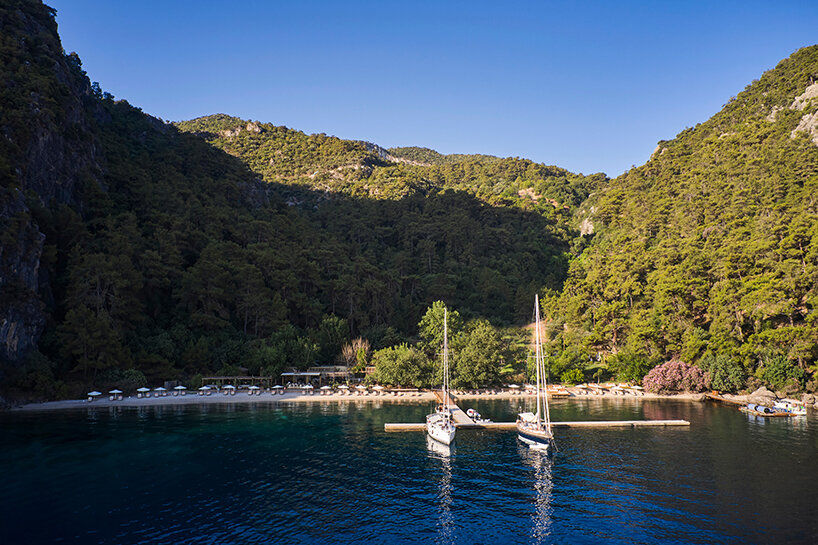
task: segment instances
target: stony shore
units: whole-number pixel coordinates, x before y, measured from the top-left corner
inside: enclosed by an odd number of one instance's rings
[[[210,395],[199,395],[195,392],[175,396],[170,393],[161,397],[144,397],[128,396],[121,400],[110,400],[108,396],[101,396],[90,402],[86,399],[31,403],[12,408],[11,411],[45,411],[75,409],[89,407],[144,407],[170,405],[238,403],[242,404],[265,403],[294,403],[384,401],[407,403],[433,403],[437,401],[433,391],[423,390],[372,391],[360,392],[356,390],[327,392],[292,389],[287,389],[283,394],[264,392],[259,395],[250,395],[244,390],[231,395],[215,392]],[[666,399],[673,400],[702,401],[707,400],[706,393],[681,393],[664,395],[628,389],[624,390],[606,388],[560,387],[560,393],[553,396],[573,400],[613,399],[648,400]],[[454,392],[458,400],[507,400],[533,397],[533,392],[503,389],[466,392]],[[760,388],[754,392],[742,395],[724,394],[720,396],[722,400],[735,404],[755,403],[769,405],[779,396],[765,388]],[[818,397],[805,394],[796,398],[804,401],[807,407],[818,409]]]

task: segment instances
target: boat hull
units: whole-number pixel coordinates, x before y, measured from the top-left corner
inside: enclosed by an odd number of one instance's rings
[[[454,424],[449,420],[439,414],[434,414],[427,417],[426,429],[429,437],[445,445],[450,445],[454,440],[456,429]]]
[[[520,440],[528,445],[532,448],[546,449],[550,448],[553,438],[551,434],[544,430],[527,429],[524,427],[518,425],[517,429],[518,437]]]
[[[427,425],[427,432],[429,437],[445,445],[451,445],[455,436],[455,430],[453,426],[449,428],[440,426]]]

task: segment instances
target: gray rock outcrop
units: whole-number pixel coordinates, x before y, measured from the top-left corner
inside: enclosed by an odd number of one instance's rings
[[[771,405],[777,398],[775,393],[762,386],[753,392],[748,396],[748,400],[752,403],[764,405]]]

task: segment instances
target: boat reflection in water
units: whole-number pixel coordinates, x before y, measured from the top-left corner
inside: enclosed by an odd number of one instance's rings
[[[531,477],[534,491],[534,511],[531,516],[532,524],[531,536],[533,543],[544,543],[551,532],[553,507],[551,506],[553,491],[552,469],[553,459],[543,450],[531,449],[526,446],[520,445],[518,449],[523,463],[533,470]]]
[[[440,463],[440,478],[437,495],[439,507],[437,525],[437,536],[434,543],[441,544],[449,544],[454,543],[454,522],[451,510],[453,486],[451,480],[452,476],[451,457],[454,448],[439,442],[426,435],[426,442],[430,459]]]

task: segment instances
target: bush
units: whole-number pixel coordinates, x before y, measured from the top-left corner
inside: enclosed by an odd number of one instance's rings
[[[801,389],[806,378],[806,375],[803,369],[793,362],[789,361],[785,356],[779,353],[769,352],[762,357],[763,362],[759,372],[759,378],[777,390],[797,391]]]
[[[560,379],[562,384],[573,385],[586,381],[583,372],[579,369],[575,368],[565,372],[561,375]]]
[[[643,380],[643,385],[647,391],[657,393],[684,392],[699,392],[708,388],[710,380],[708,375],[699,367],[676,360],[672,360],[650,370]]]
[[[548,378],[560,376],[573,370],[579,370],[588,364],[588,356],[584,353],[574,347],[570,347],[545,360],[546,370]],[[531,362],[533,365],[533,358]]]
[[[382,384],[388,384],[398,386],[426,387],[431,385],[435,370],[434,364],[427,359],[423,353],[414,347],[402,344],[397,346],[383,349],[375,352],[372,358],[372,362],[375,367],[374,380]]]
[[[706,370],[710,377],[711,381],[711,388],[722,391],[729,392],[735,392],[743,388],[746,384],[747,376],[742,365],[725,354],[721,354],[715,355],[709,352],[700,362],[701,367]]]
[[[622,351],[612,356],[608,361],[608,369],[619,381],[633,383],[639,383],[651,369],[652,365],[648,359],[642,355],[634,352],[626,351]]]
[[[147,386],[147,380],[145,376],[141,371],[134,369],[127,369],[122,373],[122,377],[120,381],[120,386],[123,390],[130,391],[136,390],[138,388]]]

